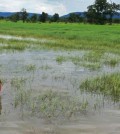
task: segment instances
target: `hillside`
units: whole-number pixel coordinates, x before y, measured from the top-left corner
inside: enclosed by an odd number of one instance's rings
[[[85,16],[84,12],[71,12],[74,13],[80,16],[81,17],[85,17]],[[113,18],[114,19],[120,19],[120,13],[119,11],[118,15],[114,15]],[[69,17],[71,13],[61,16],[63,18],[68,18]]]
[[[16,12],[0,12],[0,17],[8,17],[15,13]],[[85,17],[84,12],[71,12],[74,13],[81,16],[81,17]],[[68,18],[70,15],[70,13],[62,16],[60,17],[62,18]],[[113,18],[115,18],[116,20],[116,18],[120,19],[120,13],[117,14],[119,15],[114,15]],[[28,13],[29,15],[29,17],[33,15],[34,14],[36,13]],[[36,14],[39,15],[41,14]],[[49,16],[51,16],[50,14]]]
[[[0,12],[0,16],[3,17],[8,17],[14,14],[15,13],[17,12]],[[29,17],[33,15],[34,14],[35,14],[37,13],[28,13],[29,15]],[[36,14],[38,15],[40,15],[40,14]]]

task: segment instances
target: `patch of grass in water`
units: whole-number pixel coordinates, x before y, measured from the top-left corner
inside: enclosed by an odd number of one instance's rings
[[[119,64],[119,61],[116,59],[112,59],[105,61],[105,63],[103,64],[110,65],[112,67],[114,67]]]
[[[0,46],[0,50],[13,50],[22,51],[26,49],[27,47],[28,49],[28,45],[27,42],[20,41],[16,40],[11,40],[13,39],[10,40],[0,39],[1,45]]]
[[[92,51],[88,53],[87,53],[82,57],[84,61],[91,62],[100,62],[100,60],[104,54],[102,51]]]
[[[21,108],[22,107],[23,107],[26,102],[28,104],[30,98],[31,92],[29,91],[28,93],[28,91],[23,89],[23,87],[20,87],[19,90],[15,91],[18,93],[15,93],[14,98],[14,106],[16,109],[19,104]]]
[[[14,98],[14,104],[15,108],[19,107],[20,106],[26,110],[27,110],[33,115],[31,116],[35,116],[42,117],[48,119],[66,118],[70,118],[77,113],[83,112],[87,110],[88,104],[85,102],[80,102],[74,97],[70,96],[66,93],[67,94],[60,93],[56,91],[49,90],[38,92],[36,93],[32,91],[34,90],[25,90],[21,88],[18,90],[16,90]]]
[[[81,89],[89,92],[101,94],[106,95],[104,96],[109,97],[114,101],[120,101],[120,73],[114,73],[116,74],[104,75],[103,76],[92,79],[88,79],[83,82],[82,83],[80,86]]]
[[[11,50],[16,50],[21,51],[25,50],[26,46],[22,45],[18,44],[20,45],[13,45],[15,44],[11,45],[2,46],[2,49]]]
[[[108,65],[112,67],[113,67],[117,66],[120,62],[120,56],[119,55],[111,54],[105,54],[105,56],[103,60],[103,64]]]
[[[76,65],[80,65],[79,64],[81,61],[81,57],[77,56],[70,56],[69,58],[72,62],[73,63]]]
[[[100,55],[99,53],[97,57],[93,57],[98,54],[95,53],[97,52],[92,53],[94,52],[87,54],[82,57],[78,56],[79,55],[75,56],[57,56],[56,61],[60,64],[67,61],[71,61],[74,65],[79,66],[83,66],[83,67],[93,71],[96,70],[100,69],[101,66],[100,59],[102,55],[100,52]]]
[[[67,61],[67,57],[63,56],[57,56],[56,61],[57,62],[60,64],[61,64],[66,61]]]
[[[101,64],[97,62],[95,63],[88,63],[84,62],[84,63],[79,64],[82,66],[83,66],[83,67],[88,69],[92,71],[97,70],[101,68]]]
[[[119,64],[120,60],[120,59],[119,55],[116,55],[111,53],[108,55],[106,55],[104,51],[91,51],[88,53],[84,53],[86,54],[81,57],[79,55],[73,56],[58,56],[56,59],[56,61],[60,63],[68,61],[70,61],[77,66],[83,66],[83,67],[93,71],[96,70],[100,69],[103,65],[108,65],[112,67],[114,67]]]
[[[37,70],[36,69],[36,66],[33,64],[28,64],[30,65],[26,65],[25,67],[28,72],[33,71]]]
[[[11,86],[18,90],[25,85],[26,81],[26,79],[24,78],[16,78],[16,77],[12,79],[11,82]]]

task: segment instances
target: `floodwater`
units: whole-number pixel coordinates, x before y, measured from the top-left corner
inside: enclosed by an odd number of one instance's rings
[[[101,69],[92,71],[81,66],[77,66],[70,61],[67,61],[60,64],[56,60],[57,56],[62,55],[67,56],[72,55],[83,56],[85,52],[83,51],[79,52],[79,51],[74,52],[56,51],[51,51],[39,50],[40,51],[6,52],[0,53],[0,77],[3,81],[3,89],[2,94],[0,97],[0,134],[120,134],[120,106],[119,102],[115,104],[111,99],[107,99],[103,96],[84,92],[85,93],[81,92],[79,87],[81,82],[87,78],[89,78],[101,75],[107,73],[120,72],[120,65],[116,66],[117,67],[112,68],[108,66],[103,66]],[[81,101],[88,101],[89,105],[88,109],[84,113],[80,113],[74,116],[69,119],[61,119],[59,118],[53,121],[42,118],[34,116],[29,116],[26,110],[23,117],[19,108],[14,108],[13,104],[14,92],[13,88],[11,85],[11,80],[19,78],[26,79],[25,89],[33,89],[35,93],[40,90],[43,91],[50,89],[63,93],[63,94],[68,93],[73,96],[77,97]],[[96,105],[98,107],[93,107]]]
[[[26,41],[30,41],[44,43],[50,43],[48,42],[54,43],[56,41],[45,39],[41,38],[43,39],[38,39],[27,37],[25,38],[24,36],[24,38],[20,36],[16,37],[18,36],[5,35],[0,35],[1,40],[2,39],[9,40],[14,39],[12,40],[17,40],[21,41],[19,40]]]

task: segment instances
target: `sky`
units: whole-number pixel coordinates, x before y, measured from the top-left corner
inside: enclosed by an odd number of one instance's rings
[[[91,5],[93,4],[95,0],[0,0],[0,12],[15,12],[19,11],[23,8],[24,8],[28,11],[26,12],[40,13],[44,11],[45,12],[51,15],[53,15],[55,13],[59,13],[59,15],[64,15],[68,13],[73,12],[85,11],[87,10],[87,6]],[[120,0],[111,0],[114,2],[118,4],[120,4]]]

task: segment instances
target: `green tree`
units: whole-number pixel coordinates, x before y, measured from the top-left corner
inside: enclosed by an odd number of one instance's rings
[[[120,11],[120,4],[112,3],[112,2],[110,3],[106,1],[108,0],[95,0],[95,3],[92,5],[88,6],[88,11],[86,17],[87,15],[88,22],[100,24],[105,24],[107,20],[107,16],[106,18],[107,14],[109,17],[109,22],[112,23],[112,19],[114,15],[115,14],[116,14],[119,9]]]
[[[23,23],[27,20],[28,14],[25,8],[23,8],[20,13],[21,17],[21,19],[23,22]]]
[[[106,10],[108,17],[109,15],[109,24],[112,24],[112,20],[114,15],[119,13],[116,11],[119,11],[120,9],[120,4],[117,4],[111,1],[111,3],[107,3],[107,12]]]
[[[87,15],[89,19],[93,19],[91,20],[98,24],[104,24],[106,20],[106,14],[107,4],[107,0],[95,0],[95,3],[92,5],[88,6],[88,14]]]
[[[18,12],[16,13],[14,13],[14,14],[10,16],[10,20],[14,22],[16,22],[20,20],[20,13]]]
[[[59,15],[60,14],[56,13],[52,16],[52,19],[51,17],[52,22],[58,22],[60,18],[59,19]]]
[[[86,12],[87,21],[90,23],[96,23],[96,11],[94,7],[94,5],[90,5],[88,8],[88,12]]]
[[[38,19],[37,14],[33,14],[30,18],[31,22],[35,23],[36,21],[37,23],[37,17]]]
[[[39,17],[39,21],[45,23],[46,22],[48,18],[48,14],[44,12],[42,12],[42,13]]]
[[[79,15],[74,13],[70,13],[69,18],[68,16],[68,21],[72,23],[75,22],[80,22],[80,18],[81,19]]]

